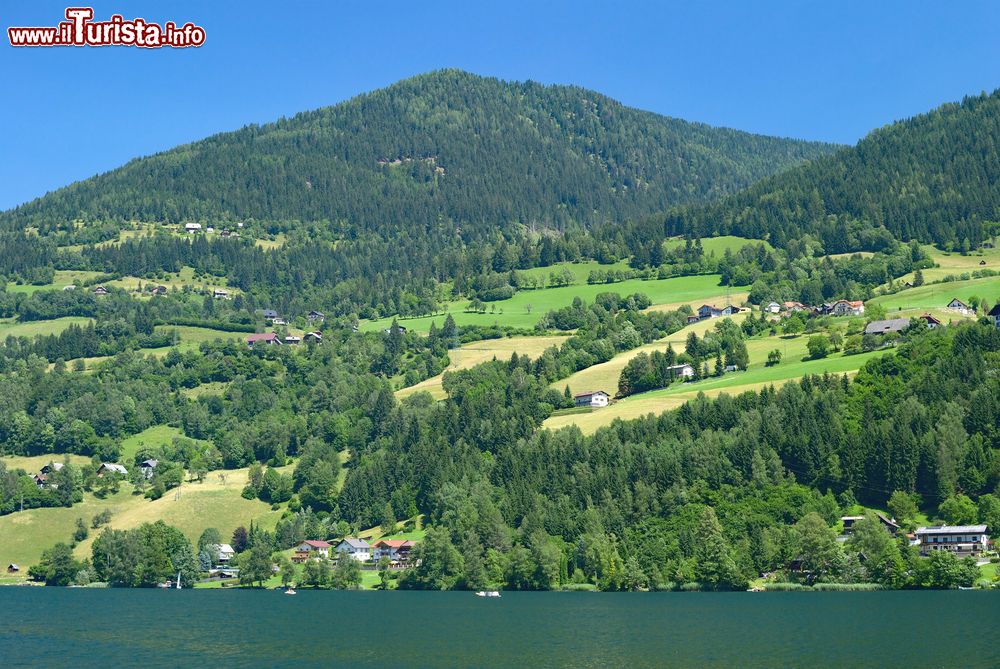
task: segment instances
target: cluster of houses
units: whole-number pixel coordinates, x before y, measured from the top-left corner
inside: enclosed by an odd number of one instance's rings
[[[371,544],[364,539],[355,537],[346,537],[335,544],[320,540],[304,540],[295,549],[292,559],[294,563],[302,563],[308,560],[326,560],[336,556],[345,555],[364,564],[377,564],[385,557],[392,568],[403,568],[409,564],[411,552],[416,545],[413,540],[390,539],[380,539]]]
[[[780,303],[772,301],[761,308],[764,313],[788,315],[798,312],[807,312],[817,315],[852,316],[857,316],[865,314],[865,307],[863,301],[842,299],[834,302],[822,304],[814,307],[795,301],[787,301]]]
[[[50,477],[53,472],[57,472],[64,468],[64,464],[59,462],[52,462],[42,467],[33,479],[37,487],[41,489],[52,488],[58,485],[50,482]],[[95,474],[102,479],[106,475],[114,475],[128,478],[128,470],[125,466],[115,463],[101,463]],[[144,478],[148,480],[154,476],[156,469],[159,464],[158,460],[150,458],[139,463],[139,469]]]
[[[928,556],[934,551],[945,550],[953,553],[958,557],[980,557],[992,548],[986,524],[979,525],[937,525],[917,528],[914,532],[906,535],[910,545],[919,547],[921,555]],[[841,518],[843,525],[843,533],[837,540],[846,541],[853,531],[855,523],[862,520],[865,516],[845,516]],[[894,519],[878,512],[876,516],[882,525],[891,535],[896,536],[900,531],[900,527]]]
[[[315,331],[305,333],[302,337],[290,334],[283,337],[274,332],[253,334],[247,337],[246,342],[249,347],[253,348],[257,345],[299,345],[303,343],[322,343],[322,333]]]
[[[186,223],[184,227],[185,233],[192,234],[198,234],[203,232],[206,234],[215,234],[215,228],[211,226],[203,227],[201,223]],[[239,233],[228,228],[223,228],[219,234],[222,237],[239,237]],[[236,223],[239,228],[243,228],[243,223]]]

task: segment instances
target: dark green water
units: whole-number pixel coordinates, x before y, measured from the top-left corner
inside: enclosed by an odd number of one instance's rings
[[[296,667],[728,667],[1000,667],[1000,593],[965,592],[657,594],[505,593],[501,600],[479,599],[468,593],[301,592],[293,598],[274,591],[138,591],[0,587],[0,668],[209,667],[219,669]]]

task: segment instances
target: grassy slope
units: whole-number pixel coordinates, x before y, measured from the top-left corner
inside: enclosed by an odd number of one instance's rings
[[[7,283],[7,292],[12,293],[24,293],[29,294],[41,290],[61,289],[70,284],[79,286],[86,281],[100,275],[100,272],[79,270],[56,270],[52,283],[40,285],[19,285],[12,283]]]
[[[919,287],[907,289],[891,295],[886,295],[873,298],[870,302],[884,306],[891,317],[896,310],[925,310],[933,308],[942,309],[952,298],[956,297],[966,302],[973,296],[979,296],[994,304],[1000,299],[1000,276],[925,285]],[[957,313],[951,317],[961,317]]]
[[[640,353],[651,353],[655,351],[665,351],[670,344],[678,354],[684,351],[686,338],[693,331],[700,337],[719,322],[713,318],[689,325],[663,339],[617,355],[608,361],[579,371],[567,378],[555,382],[551,385],[560,391],[568,385],[574,394],[589,391],[603,390],[613,397],[617,392],[619,379],[621,372],[629,361]],[[742,320],[746,316],[739,314],[731,318]]]
[[[486,340],[466,344],[449,352],[450,363],[445,371],[452,371],[470,368],[481,363],[490,361],[495,357],[500,360],[509,360],[512,353],[536,358],[547,348],[560,345],[569,337],[565,336],[533,336]],[[427,391],[436,399],[442,399],[446,396],[442,386],[443,374],[425,380],[415,385],[397,391],[396,396],[401,399],[419,391]]]
[[[123,440],[121,446],[121,461],[130,463],[140,448],[157,448],[171,444],[174,438],[183,436],[183,432],[178,428],[165,425],[156,425]]]
[[[763,244],[769,249],[773,248],[768,242],[761,240],[750,239],[742,237],[726,235],[722,236],[707,238],[702,238],[701,242],[704,255],[710,255],[713,253],[718,257],[722,257],[727,249],[734,253],[738,252],[741,248],[749,244]],[[664,242],[664,248],[668,250],[672,248],[682,247],[686,244],[683,238],[678,237],[669,239]]]
[[[579,297],[591,303],[596,295],[607,292],[623,294],[643,293],[649,296],[654,304],[697,301],[705,296],[718,295],[721,291],[718,275],[705,275],[646,281],[636,279],[613,284],[590,285],[585,283],[555,288],[521,291],[510,299],[490,303],[499,313],[474,314],[463,311],[469,300],[462,300],[449,303],[447,307],[458,325],[502,325],[525,328],[533,327],[547,311],[570,305],[575,297]],[[444,323],[445,312],[435,316],[401,319],[400,324],[419,332],[426,332],[434,321],[439,327]],[[391,325],[392,317],[373,321],[362,321],[360,328],[366,331],[383,329]]]
[[[160,500],[150,501],[139,495],[133,495],[130,484],[123,484],[119,493],[102,500],[91,494],[85,494],[83,502],[71,508],[55,508],[33,509],[0,517],[0,565],[14,561],[23,566],[37,562],[43,550],[60,541],[69,542],[77,518],[82,518],[88,523],[94,515],[106,509],[112,512],[111,527],[118,529],[135,527],[145,522],[164,521],[179,528],[193,543],[206,527],[216,527],[227,537],[239,524],[247,525],[252,519],[266,529],[272,529],[280,516],[281,511],[271,511],[269,505],[261,501],[244,499],[240,493],[247,480],[247,469],[225,471],[226,483],[222,484],[217,472],[210,473],[204,483],[185,483],[178,489],[172,490]],[[77,547],[78,557],[89,557],[90,545],[98,533],[92,530],[89,538]]]
[[[24,337],[33,337],[37,335],[45,335],[58,334],[72,324],[84,325],[90,322],[91,318],[70,316],[49,320],[37,321],[17,322],[12,319],[0,319],[0,339],[4,339],[9,336]]]
[[[805,375],[826,373],[853,374],[869,359],[884,352],[874,352],[850,356],[838,354],[819,360],[804,360],[808,334],[788,339],[781,337],[765,337],[748,340],[747,345],[751,363],[747,371],[732,373],[694,383],[679,383],[667,388],[634,395],[614,403],[609,407],[588,413],[551,416],[542,426],[553,429],[575,424],[586,433],[592,433],[600,427],[610,424],[615,418],[628,419],[673,409],[694,398],[700,391],[711,397],[723,393],[736,394],[768,385],[778,385],[798,379]],[[777,348],[783,352],[783,360],[778,366],[764,367],[768,351]],[[617,391],[617,375],[611,389]],[[613,374],[609,373],[607,377],[609,382]]]
[[[0,457],[0,460],[7,466],[8,470],[19,468],[24,470],[30,474],[37,473],[44,466],[50,462],[62,462],[68,459],[71,464],[78,465],[86,464],[90,462],[90,458],[84,456],[73,454],[61,454],[52,454],[32,456],[17,456],[7,455]]]

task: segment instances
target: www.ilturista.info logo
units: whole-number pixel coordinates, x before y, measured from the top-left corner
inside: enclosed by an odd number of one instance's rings
[[[176,48],[199,47],[206,41],[205,29],[189,22],[179,27],[173,21],[160,25],[148,22],[141,18],[126,20],[120,15],[112,15],[108,21],[92,21],[94,13],[91,7],[70,7],[65,10],[66,21],[61,21],[56,27],[8,27],[8,34],[11,45],[17,47],[92,46],[131,46],[147,48],[171,47]]]

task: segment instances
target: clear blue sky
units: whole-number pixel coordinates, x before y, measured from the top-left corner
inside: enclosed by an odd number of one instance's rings
[[[853,143],[873,128],[1000,85],[1000,3],[994,2],[646,2],[547,1],[525,2],[257,2],[95,2],[97,20],[117,13],[159,23],[192,21],[207,28],[207,43],[199,49],[74,48],[12,49],[6,39],[7,26],[56,25],[68,3],[33,0],[14,7],[0,2],[0,78],[6,91],[0,113],[0,209],[10,207],[71,182],[116,167],[125,161],[215,133],[334,103],[421,72],[450,66],[504,78],[576,84],[602,92],[632,106],[681,118],[768,134]]]

